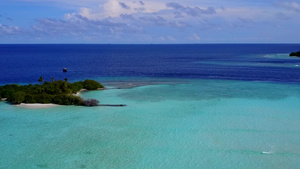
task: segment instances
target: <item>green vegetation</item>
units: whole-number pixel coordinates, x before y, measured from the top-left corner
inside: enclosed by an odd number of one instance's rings
[[[90,80],[88,79],[84,81],[83,81],[82,85],[83,83],[83,88],[87,89],[88,90],[95,90],[99,88],[104,88],[101,84],[93,80]]]
[[[100,101],[93,99],[88,100],[84,100],[80,97],[73,95],[82,89],[93,90],[100,88],[105,88],[101,84],[96,81],[87,79],[88,80],[71,83],[68,82],[67,77],[64,81],[60,80],[55,81],[52,77],[50,82],[47,81],[42,84],[38,84],[32,85],[33,84],[25,85],[12,84],[10,85],[0,86],[0,98],[7,98],[7,100],[13,104],[28,103],[51,103],[63,105],[78,105],[93,106],[97,106]],[[39,82],[43,82],[44,78],[41,76],[38,80]]]
[[[300,51],[296,52],[289,53],[291,54],[288,56],[293,56],[300,57]]]
[[[40,82],[44,82],[44,77],[40,76],[41,77],[37,80]]]

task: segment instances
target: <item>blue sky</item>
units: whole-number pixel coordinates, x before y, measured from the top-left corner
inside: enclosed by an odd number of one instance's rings
[[[300,0],[204,0],[187,0],[183,1],[177,0],[63,0],[0,0],[0,43],[94,43],[105,44],[110,43],[141,44],[188,43],[299,43],[300,23]]]

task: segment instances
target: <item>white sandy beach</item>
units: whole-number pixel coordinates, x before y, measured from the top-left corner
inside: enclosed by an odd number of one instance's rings
[[[82,89],[77,92],[78,93],[73,94],[74,96],[78,96],[83,92],[89,91],[86,89]],[[99,88],[96,90],[104,90],[104,88]]]
[[[79,96],[81,92],[84,92],[88,90],[86,89],[82,89],[78,91],[78,92],[72,95],[76,96]]]
[[[53,103],[48,104],[36,103],[29,104],[25,103],[20,103],[22,104],[16,105],[14,106],[25,108],[33,108],[35,109],[46,108],[60,106],[57,104],[51,104]],[[80,96],[78,95],[82,92],[88,91],[85,89],[81,89],[80,91],[75,94],[72,95],[78,96]],[[100,89],[96,89],[99,90],[104,90],[104,88],[98,88]]]
[[[14,105],[18,107],[29,108],[47,108],[51,107],[60,106],[56,104],[44,104],[38,103],[30,104],[22,103],[18,105]]]

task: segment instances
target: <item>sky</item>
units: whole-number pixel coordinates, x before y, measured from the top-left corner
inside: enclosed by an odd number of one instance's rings
[[[0,0],[0,44],[16,44],[21,43],[30,44],[59,43],[114,44],[151,44],[200,43],[300,43],[300,0],[183,0],[74,0]]]

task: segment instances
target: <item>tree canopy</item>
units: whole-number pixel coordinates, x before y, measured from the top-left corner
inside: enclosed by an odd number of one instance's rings
[[[54,81],[52,78],[51,82],[46,81],[42,84],[34,84],[24,85],[13,84],[2,86],[0,86],[0,98],[7,98],[7,100],[13,104],[28,103],[53,103],[63,105],[80,105],[93,106],[98,105],[99,101],[95,100],[96,99],[86,101],[80,97],[75,95],[73,95],[82,89],[93,90],[104,87],[98,82],[93,80],[88,80],[71,83],[68,82],[67,79]],[[42,77],[40,77],[39,82],[41,82],[40,79],[45,79]]]
[[[88,79],[82,82],[83,86],[83,88],[87,89],[88,90],[96,90],[100,88],[104,88],[101,84],[96,81]]]
[[[289,53],[291,54],[288,56],[293,56],[300,57],[300,51],[296,52]]]

